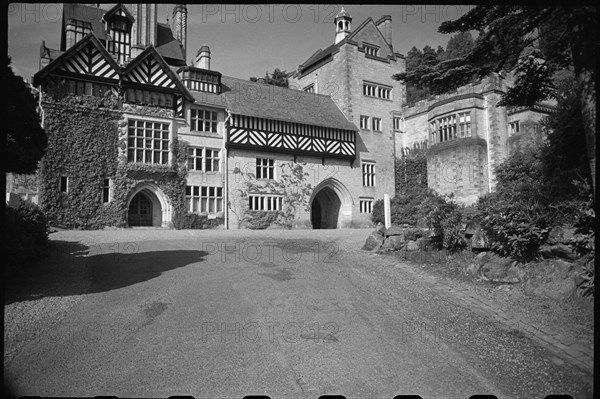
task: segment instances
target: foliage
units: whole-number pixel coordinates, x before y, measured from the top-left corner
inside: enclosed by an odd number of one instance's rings
[[[516,82],[504,95],[499,105],[521,105],[530,106],[542,100],[559,96],[553,77],[563,70],[573,70],[576,82],[575,87],[579,99],[593,188],[595,185],[595,114],[596,102],[595,98],[596,64],[597,10],[594,6],[581,5],[558,7],[554,5],[535,6],[519,5],[478,5],[454,21],[444,21],[438,31],[445,33],[480,31],[471,51],[461,58],[450,59],[434,65],[423,64],[415,70],[393,75],[393,79],[402,81],[409,85],[416,85],[427,88],[436,94],[451,92],[471,81],[484,78],[493,72],[504,73],[515,72]]]
[[[391,220],[392,224],[402,225],[407,224],[413,226],[417,225],[420,218],[419,209],[419,205],[429,193],[427,186],[427,167],[426,152],[417,150],[406,154],[396,159],[395,166],[396,195],[390,200],[391,212]],[[384,223],[384,215],[383,200],[378,200],[374,202],[371,216],[371,220],[375,223],[381,222]]]
[[[474,40],[470,32],[466,31],[467,32],[460,32],[455,35],[451,36],[446,46],[445,50],[441,56],[439,56],[440,61],[445,61],[451,59],[461,58],[464,57],[470,53],[474,46]]]
[[[286,71],[281,71],[278,67],[270,74],[265,71],[264,83],[277,86],[288,88],[289,86],[289,82]],[[255,82],[259,81],[259,78],[252,77],[248,80]]]
[[[275,223],[282,213],[278,211],[259,211],[249,210],[243,215],[242,225],[249,229],[256,230],[260,230],[265,229]]]
[[[36,101],[29,88],[21,77],[15,75],[10,65],[10,58],[6,57],[4,68],[5,86],[3,90],[6,97],[4,103],[5,116],[3,121],[6,134],[6,149],[4,162],[5,172],[9,172],[30,174],[35,172],[39,162],[44,155],[47,144],[46,134],[40,125]]]
[[[19,268],[37,260],[43,255],[47,245],[49,231],[47,221],[45,216],[41,209],[35,204],[25,201],[21,201],[17,209],[6,207],[5,215],[6,219],[4,243],[5,276],[15,271]]]
[[[547,133],[546,145],[541,146],[541,153],[542,171],[546,186],[550,188],[547,193],[548,197],[564,200],[572,200],[579,190],[573,190],[571,183],[574,180],[591,180],[588,156],[586,150],[586,143],[585,130],[583,125],[581,105],[575,88],[576,84],[572,73],[564,73],[561,77],[556,79],[559,97],[556,107],[556,111],[551,114],[542,121],[543,128]]]
[[[313,186],[305,181],[309,174],[304,169],[305,163],[288,162],[281,164],[281,173],[278,180],[258,181],[253,173],[244,173],[236,169],[233,173],[240,173],[244,182],[241,188],[237,188],[237,198],[232,201],[230,200],[228,206],[237,217],[240,224],[247,226],[265,226],[256,228],[265,228],[272,224],[277,224],[286,228],[291,229],[296,224],[300,211],[310,212],[309,198],[313,190]],[[251,211],[248,207],[248,196],[252,194],[277,194],[283,196],[283,204],[281,211]]]
[[[422,213],[426,224],[429,229],[433,231],[434,235],[441,237],[442,246],[452,252],[460,251],[466,247],[466,242],[462,230],[463,215],[459,206],[454,200],[453,194],[447,195],[442,195],[431,193],[425,199],[420,207]]]
[[[531,198],[513,199],[508,199],[497,193],[493,193],[480,198],[477,204],[480,217],[480,224],[489,240],[492,250],[503,256],[510,256],[520,261],[525,262],[539,257],[539,247],[547,240],[551,227],[546,206]]]
[[[424,237],[425,235],[423,230],[419,229],[405,229],[404,232],[404,237],[406,241],[416,241],[420,238]]]
[[[189,212],[185,213],[178,213],[174,215],[172,219],[173,227],[178,230],[185,229],[213,229],[220,225],[223,225],[224,219],[222,218],[208,219],[208,216],[204,214],[199,214]]]
[[[124,227],[128,225],[128,194],[144,183],[154,183],[165,195],[173,208],[173,217],[186,212],[184,195],[187,174],[185,144],[175,139],[171,142],[172,165],[129,163],[126,156],[127,140],[127,119],[119,109],[118,99],[109,94],[104,98],[67,95],[61,82],[54,82],[53,89],[46,98],[45,108],[48,137],[48,151],[41,164],[42,206],[49,220],[55,225],[70,228],[95,229],[110,226]],[[113,179],[113,195],[110,202],[102,203],[102,189],[104,179]],[[69,190],[65,193],[59,191],[61,174],[69,178]]]

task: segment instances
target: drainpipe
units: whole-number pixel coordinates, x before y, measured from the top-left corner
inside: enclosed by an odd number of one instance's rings
[[[224,221],[225,229],[229,230],[229,186],[228,184],[229,180],[228,155],[227,142],[229,134],[229,125],[231,118],[231,112],[227,107],[226,109],[227,117],[225,118],[224,125],[225,130],[223,136],[223,143],[224,159],[225,163],[224,168],[224,197],[225,201],[224,208]]]
[[[486,133],[487,149],[487,165],[488,179],[487,177],[488,183],[488,193],[491,193],[492,189],[491,174],[491,158],[490,147],[491,145],[490,140],[488,116],[488,102],[487,98],[484,98],[483,109],[484,107],[484,124]]]

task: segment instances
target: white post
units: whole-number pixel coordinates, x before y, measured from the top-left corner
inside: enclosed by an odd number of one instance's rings
[[[388,194],[384,194],[384,209],[385,227],[386,229],[390,228],[391,224],[391,215],[390,202],[390,198]]]

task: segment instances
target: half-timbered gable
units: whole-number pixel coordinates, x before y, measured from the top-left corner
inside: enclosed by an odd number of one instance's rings
[[[126,101],[140,104],[164,106],[169,108],[172,100],[175,107],[177,116],[184,117],[184,99],[193,103],[194,99],[175,73],[166,63],[158,53],[154,47],[150,46],[140,54],[125,67],[122,72],[122,82],[123,88],[126,92]],[[154,103],[152,92],[158,92],[167,96],[167,103],[163,103],[160,96]],[[169,96],[174,97],[170,101]]]
[[[88,35],[55,59],[36,74],[34,78],[34,85],[37,85],[50,74],[67,78],[82,79],[114,84],[118,83],[120,71],[120,67],[98,40],[93,33],[88,33]]]

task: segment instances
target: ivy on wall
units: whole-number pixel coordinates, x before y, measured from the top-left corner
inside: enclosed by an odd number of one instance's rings
[[[46,155],[40,164],[41,182],[41,205],[51,223],[68,228],[95,229],[107,226],[125,227],[128,223],[128,196],[135,188],[148,183],[153,183],[164,193],[172,207],[172,216],[185,213],[185,184],[187,175],[186,160],[186,144],[175,139],[171,141],[172,165],[127,163],[127,118],[117,96],[109,92],[102,97],[68,95],[65,86],[55,81],[48,86],[49,95],[44,98],[45,127],[48,137],[48,147]],[[104,203],[102,196],[104,179],[112,179],[112,196],[110,202]],[[150,107],[142,114],[164,117],[165,110]],[[69,177],[68,192],[60,192],[61,176]]]
[[[299,217],[299,211],[310,212],[309,198],[313,190],[313,186],[305,181],[309,174],[303,170],[306,163],[297,163],[289,162],[281,165],[282,172],[278,180],[261,182],[257,180],[253,173],[244,173],[236,168],[233,173],[239,173],[244,181],[242,188],[237,189],[237,194],[228,204],[230,210],[237,216],[239,227],[244,227],[252,229],[264,229],[273,225],[278,225],[289,229],[293,228]],[[249,210],[247,197],[252,194],[275,194],[283,196],[283,202],[282,209],[278,211],[271,211]]]

